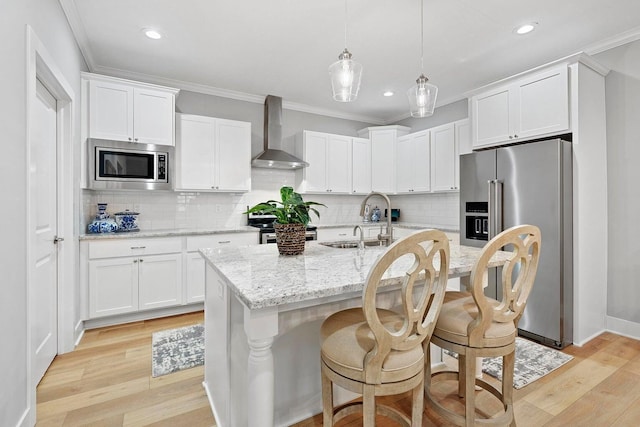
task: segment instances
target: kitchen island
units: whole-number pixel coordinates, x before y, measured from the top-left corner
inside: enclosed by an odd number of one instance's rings
[[[289,425],[321,412],[319,328],[322,321],[336,311],[360,305],[363,286],[371,266],[384,251],[386,247],[368,247],[364,250],[327,247],[315,242],[309,242],[303,255],[290,257],[280,256],[275,245],[263,245],[200,250],[206,261],[205,320],[205,385],[218,427]],[[400,260],[388,270],[378,300],[381,305],[388,308],[397,306],[399,293],[395,291],[412,260],[407,257]],[[468,277],[481,249],[451,244],[449,277]],[[500,252],[492,260],[491,266],[503,265],[508,254]],[[338,389],[335,399],[344,401],[353,396]]]

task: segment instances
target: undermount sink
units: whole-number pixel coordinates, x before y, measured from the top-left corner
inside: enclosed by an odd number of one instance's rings
[[[318,242],[322,245],[334,248],[358,248],[359,240],[346,240],[344,241],[340,241]],[[376,239],[377,240],[364,240],[363,242],[365,247],[380,246],[384,246],[384,242]]]

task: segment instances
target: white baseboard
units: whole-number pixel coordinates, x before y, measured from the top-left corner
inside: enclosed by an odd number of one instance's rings
[[[85,330],[128,323],[133,322],[171,316],[204,310],[204,303],[194,303],[196,304],[185,305],[137,312],[119,315],[84,320],[83,325]]]
[[[635,322],[630,321],[609,316],[606,316],[606,327],[607,331],[620,335],[638,340],[640,340],[640,324]]]
[[[214,404],[212,398],[208,385],[209,384],[205,381],[204,380],[202,384],[205,390],[214,418],[216,427],[224,427],[219,421],[219,417]]]
[[[35,425],[35,419],[31,422],[28,421],[32,418],[31,407],[28,407],[23,413],[20,419],[16,425],[16,427],[30,427],[34,425]]]

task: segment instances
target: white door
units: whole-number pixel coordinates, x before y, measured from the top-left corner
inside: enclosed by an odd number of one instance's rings
[[[31,268],[32,274],[29,299],[31,316],[31,345],[34,371],[33,376],[35,384],[39,382],[57,353],[57,248],[54,243],[57,227],[57,172],[56,167],[57,161],[56,98],[37,80],[36,100],[32,108],[31,144],[30,185],[29,189],[31,221],[30,237],[34,248]]]

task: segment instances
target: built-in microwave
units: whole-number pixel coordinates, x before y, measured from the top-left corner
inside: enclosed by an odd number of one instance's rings
[[[169,146],[94,139],[88,139],[89,159],[88,166],[89,188],[93,189],[162,190],[173,190],[173,166],[174,148]]]

